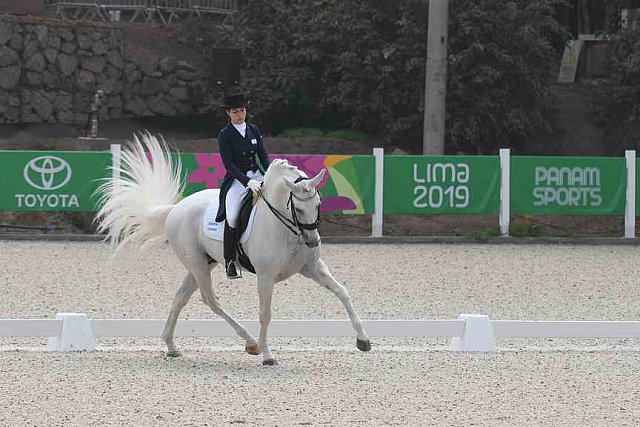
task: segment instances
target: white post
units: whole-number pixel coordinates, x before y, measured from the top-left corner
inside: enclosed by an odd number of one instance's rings
[[[625,231],[624,238],[635,238],[636,200],[636,155],[635,150],[626,150],[625,152],[627,176],[626,201],[625,210]]]
[[[500,199],[499,222],[500,231],[502,236],[509,236],[510,210],[510,149],[500,149],[499,152],[500,160],[501,176]]]
[[[121,144],[110,144],[110,150],[112,154],[112,176],[115,180],[120,177],[121,161]]]
[[[375,161],[375,175],[374,198],[374,212],[372,216],[372,237],[382,237],[383,233],[383,213],[384,175],[384,148],[373,148],[373,153]]]
[[[90,322],[86,314],[78,313],[59,313],[54,317],[63,321],[60,335],[56,337],[49,337],[47,348],[48,350],[67,351],[71,351],[94,350],[95,346],[95,340],[92,331]]]
[[[487,315],[475,314],[460,314],[457,319],[465,320],[465,326],[462,336],[452,338],[450,344],[450,349],[454,351],[466,351],[489,352],[496,351],[496,342],[491,319]]]

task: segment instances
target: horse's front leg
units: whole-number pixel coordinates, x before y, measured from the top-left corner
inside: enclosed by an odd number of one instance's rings
[[[260,334],[258,344],[263,357],[262,364],[266,366],[277,366],[278,362],[272,356],[268,347],[267,337],[269,324],[271,320],[272,311],[271,307],[272,303],[272,297],[274,286],[274,280],[270,277],[258,274],[258,279],[259,308],[260,326]]]
[[[360,318],[355,310],[350,296],[346,288],[335,279],[324,262],[320,259],[315,260],[317,261],[304,266],[300,273],[316,282],[322,286],[328,289],[341,300],[347,312],[353,327],[357,334],[357,348],[363,351],[369,351],[371,347],[370,339],[365,331]]]

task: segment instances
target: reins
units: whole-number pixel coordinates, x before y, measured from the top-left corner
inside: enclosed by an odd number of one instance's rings
[[[317,218],[315,222],[311,223],[303,223],[298,220],[293,199],[297,199],[302,201],[314,198],[318,193],[316,188],[313,195],[305,198],[297,197],[291,190],[287,203],[287,209],[290,209],[292,214],[292,219],[290,219],[284,214],[270,204],[268,200],[264,196],[262,191],[258,191],[258,196],[264,201],[276,218],[296,236],[300,236],[303,234],[303,230],[313,230],[317,229],[321,221],[320,216],[320,208],[318,205],[317,214]],[[293,183],[297,183],[308,178],[300,177]],[[294,227],[297,227],[299,231],[295,231]]]

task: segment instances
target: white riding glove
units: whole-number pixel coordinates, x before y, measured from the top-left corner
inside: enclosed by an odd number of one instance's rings
[[[257,181],[252,179],[248,181],[247,186],[249,188],[255,193],[257,194],[260,191],[261,187],[261,182]]]

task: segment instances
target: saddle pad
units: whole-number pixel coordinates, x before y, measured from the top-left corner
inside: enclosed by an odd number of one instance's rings
[[[218,241],[222,241],[224,236],[224,222],[216,222],[215,219],[217,215],[219,201],[217,197],[214,197],[207,207],[203,216],[203,232],[208,237]],[[256,210],[254,206],[251,212],[247,226],[247,227],[238,241],[243,244],[247,241],[251,231]]]

